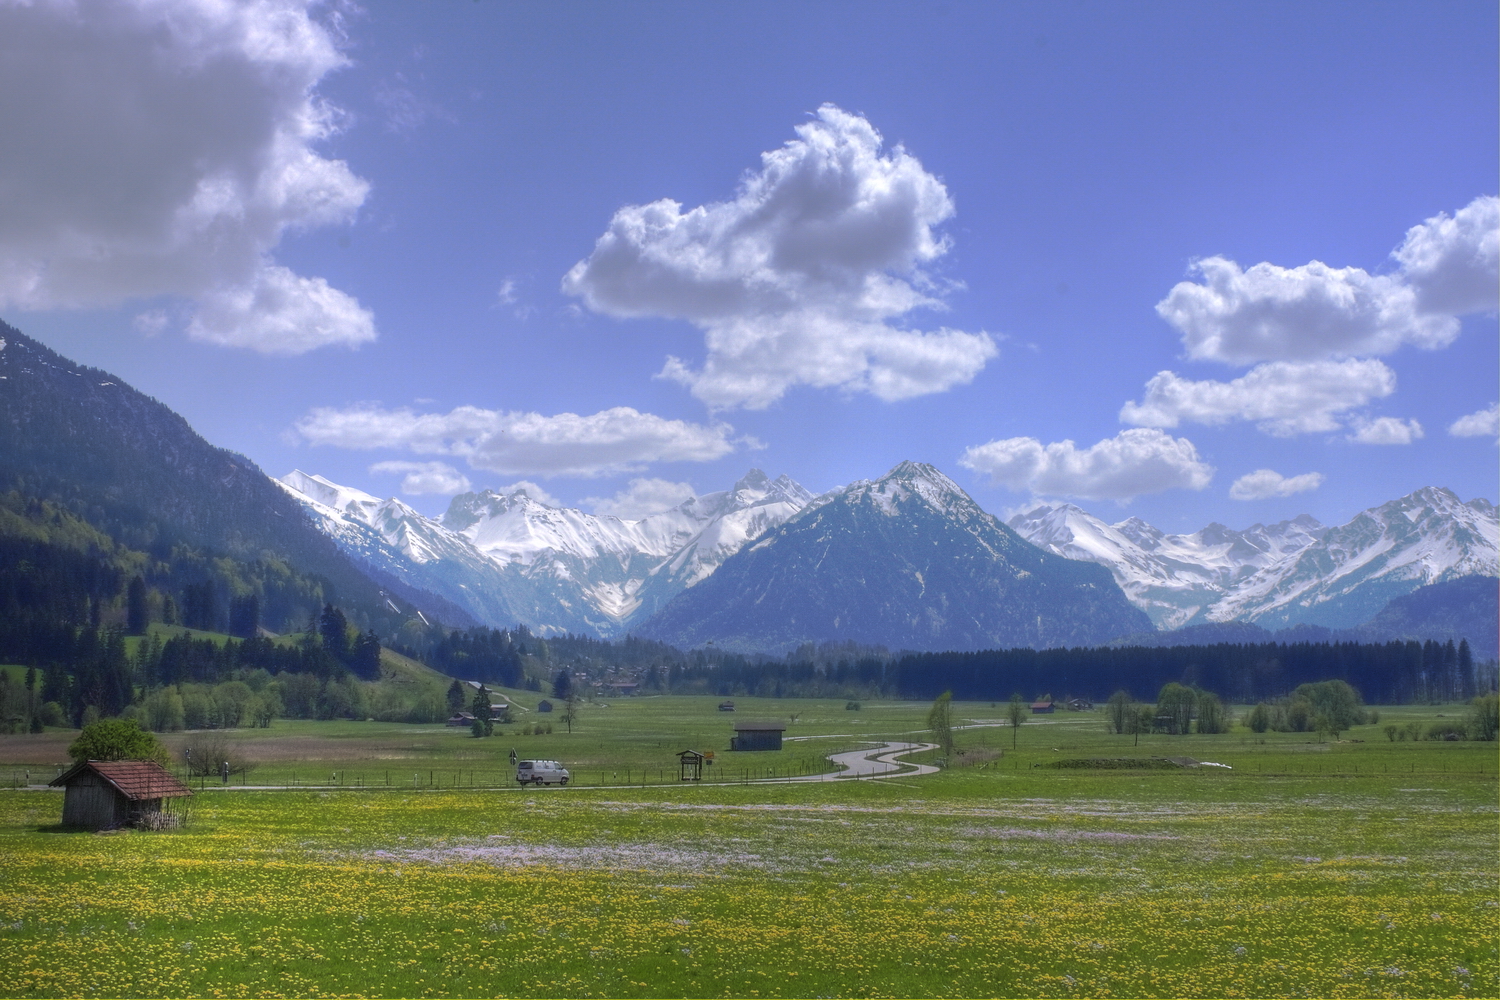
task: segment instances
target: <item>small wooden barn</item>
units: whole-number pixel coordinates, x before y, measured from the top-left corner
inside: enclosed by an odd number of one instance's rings
[[[540,700],[536,710],[540,713],[550,713],[553,711],[554,707],[552,702],[547,700]]]
[[[1032,714],[1054,714],[1055,703],[1051,698],[1038,700],[1031,705]]]
[[[85,761],[77,764],[48,784],[65,789],[62,825],[95,829],[107,829],[130,825],[158,828],[177,824],[180,811],[166,808],[169,800],[191,796],[192,792],[161,765],[150,761]]]
[[[736,721],[733,727],[736,735],[731,739],[731,750],[743,751],[782,750],[782,737],[787,725],[776,721],[756,720]]]

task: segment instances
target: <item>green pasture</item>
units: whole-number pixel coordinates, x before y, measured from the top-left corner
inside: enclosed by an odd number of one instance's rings
[[[926,704],[736,698],[737,713],[718,713],[716,698],[634,698],[584,707],[575,733],[515,735],[535,714],[485,740],[442,727],[356,722],[290,722],[224,734],[258,764],[250,784],[335,784],[279,790],[208,785],[192,799],[190,824],[178,832],[89,834],[60,829],[61,795],[35,789],[0,792],[0,978],[6,996],[1380,996],[1500,996],[1500,836],[1495,743],[1388,741],[1383,726],[1460,716],[1464,706],[1381,708],[1381,720],[1326,743],[1311,734],[1110,736],[1097,712],[1031,718],[1016,731],[994,726],[1004,706],[955,704],[958,750],[939,774],[915,778],[793,783],[747,779],[817,767],[821,755],[885,739],[921,740]],[[564,760],[580,779],[570,788],[515,789],[507,763],[512,745],[520,755]],[[781,753],[731,753],[725,748],[735,718],[782,718],[792,739]],[[1229,764],[1231,769],[1097,770],[1049,766],[1078,758],[1177,756]],[[0,737],[0,776],[64,749],[71,732]],[[717,749],[713,783],[675,781],[676,750]],[[511,693],[533,709],[537,694]]]
[[[508,756],[559,760],[573,772],[574,786],[679,785],[676,754],[682,750],[714,751],[715,763],[705,771],[705,781],[734,782],[832,772],[825,756],[887,739],[924,741],[926,703],[866,700],[850,711],[845,700],[736,698],[736,712],[718,712],[719,697],[637,697],[583,704],[571,733],[561,717],[561,707],[549,714],[535,711],[542,694],[499,689],[519,708],[511,725],[498,724],[490,738],[474,738],[467,728],[367,721],[276,720],[270,728],[164,734],[162,738],[180,764],[183,748],[216,735],[251,769],[232,778],[234,784],[424,789],[509,787],[515,780]],[[1102,711],[1030,716],[1016,732],[1002,724],[1003,703],[954,703],[956,753],[946,766],[989,773],[1041,770],[1069,758],[1183,756],[1226,764],[1237,771],[1271,775],[1453,772],[1497,777],[1495,744],[1479,742],[1391,742],[1384,727],[1414,723],[1424,732],[1434,721],[1463,719],[1467,705],[1381,707],[1379,723],[1353,728],[1333,742],[1312,733],[1253,733],[1239,725],[1226,735],[1128,736],[1106,733]],[[77,731],[56,728],[39,735],[0,736],[0,787],[49,779],[70,762],[66,750]],[[735,753],[728,750],[735,720],[778,720],[788,725],[782,751]],[[912,759],[932,763],[940,756],[931,750]],[[551,727],[551,733],[535,733],[538,724]]]

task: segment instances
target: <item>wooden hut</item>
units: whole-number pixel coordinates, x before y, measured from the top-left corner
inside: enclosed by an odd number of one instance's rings
[[[1054,714],[1055,703],[1052,699],[1047,698],[1038,700],[1031,705],[1032,714]]]
[[[782,750],[782,735],[786,728],[785,724],[774,721],[762,721],[745,720],[735,722],[733,727],[736,734],[731,741],[731,750],[741,751]]]
[[[161,765],[150,761],[85,761],[77,764],[48,784],[65,789],[62,825],[98,829],[104,829],[132,825],[154,828],[176,824],[167,818],[177,814],[163,808],[166,800],[191,796],[192,792]]]

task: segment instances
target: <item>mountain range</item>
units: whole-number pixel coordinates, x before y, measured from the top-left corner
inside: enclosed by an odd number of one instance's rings
[[[218,578],[222,598],[255,590],[271,627],[294,627],[330,599],[348,608],[359,625],[389,636],[415,621],[419,611],[450,626],[526,624],[540,634],[581,633],[607,638],[631,632],[689,646],[707,642],[763,651],[834,638],[915,650],[1090,644],[1181,629],[1187,635],[1271,629],[1373,639],[1482,628],[1475,650],[1495,646],[1494,577],[1500,574],[1495,506],[1429,486],[1329,528],[1306,516],[1238,531],[1216,523],[1190,535],[1168,535],[1135,517],[1112,525],[1072,505],[1041,505],[1001,523],[934,467],[905,461],[885,475],[815,496],[792,480],[752,470],[731,487],[635,521],[550,506],[519,490],[463,493],[440,518],[298,471],[273,481],[247,459],[203,441],[180,416],[107,373],[76,364],[0,323],[0,482],[20,496],[60,504],[123,546],[152,559],[147,583],[163,592]]]
[[[502,626],[523,622],[539,634],[585,633],[607,638],[622,635],[660,609],[680,592],[704,579],[749,541],[795,515],[812,500],[811,494],[785,475],[773,480],[754,468],[728,490],[698,496],[670,509],[636,521],[547,506],[520,489],[502,493],[489,490],[455,496],[441,518],[429,519],[395,499],[384,500],[298,470],[278,481],[283,490],[303,503],[315,522],[350,555],[415,587],[441,595],[489,625]]]
[[[1264,641],[1273,629],[1313,627],[1348,638],[1396,599],[1428,585],[1499,575],[1496,508],[1482,498],[1465,503],[1447,489],[1429,487],[1361,513],[1346,524],[1329,528],[1309,516],[1237,530],[1216,523],[1189,535],[1169,535],[1135,517],[1111,525],[1072,504],[1039,506],[1000,525],[936,468],[907,462],[878,480],[858,482],[816,497],[784,475],[773,481],[754,469],[731,488],[634,521],[541,504],[522,490],[460,494],[440,519],[298,470],[279,481],[348,554],[410,586],[441,595],[490,625],[524,622],[541,634],[584,633],[608,638],[631,632],[689,646],[709,641],[741,649],[778,649],[801,642],[846,639],[913,649],[1102,642],[1177,630],[1183,641]],[[979,585],[1033,547],[1069,561],[1099,564],[1147,621],[1108,614],[1068,626],[1075,607],[1065,600],[1027,604],[1013,583],[996,599],[997,577]],[[801,539],[839,540],[842,563],[807,557]],[[954,574],[963,563],[974,591],[950,577],[939,588],[925,586],[936,567]],[[1030,606],[1030,628],[1000,620]],[[883,511],[881,519],[859,513],[866,507]]]
[[[1446,488],[1429,487],[1360,513],[1344,525],[1328,528],[1309,516],[1237,531],[1216,523],[1188,535],[1168,535],[1134,517],[1111,525],[1073,505],[1041,506],[1013,517],[1007,523],[1029,541],[1053,553],[1105,565],[1136,605],[1144,609],[1160,629],[1173,629],[1219,622],[1250,622],[1273,630],[1302,624],[1347,630],[1372,619],[1391,600],[1426,585],[1473,576],[1500,576],[1500,528],[1495,507],[1481,497],[1465,503]]]

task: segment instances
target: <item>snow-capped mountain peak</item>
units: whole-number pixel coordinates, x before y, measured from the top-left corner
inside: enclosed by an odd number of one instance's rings
[[[870,503],[887,515],[894,515],[901,502],[915,498],[933,510],[942,514],[959,513],[966,515],[982,512],[959,486],[932,465],[907,460],[899,463],[883,476],[873,480],[860,480],[824,495],[816,501],[821,503],[836,497]]]
[[[298,470],[282,478],[281,485],[303,502],[315,519],[343,548],[387,572],[452,598],[489,625],[505,625],[523,621],[544,634],[571,630],[612,636],[704,578],[751,539],[799,512],[813,497],[784,474],[774,480],[753,468],[730,489],[692,498],[671,509],[636,520],[547,505],[532,498],[523,488],[472,492],[456,496],[440,519],[429,519],[397,500],[385,500]]]
[[[1193,622],[1246,620],[1274,626],[1304,622],[1345,628],[1370,618],[1387,600],[1422,585],[1469,575],[1496,575],[1500,570],[1496,508],[1483,498],[1464,503],[1447,488],[1429,487],[1361,513],[1343,527],[1327,528],[1308,515],[1271,525],[1255,524],[1241,532],[1215,523],[1190,535],[1168,535],[1135,517],[1111,526],[1072,505],[1044,506],[1011,518],[1008,524],[1030,541],[1053,553],[1108,565],[1125,592],[1163,628],[1176,628]]]

